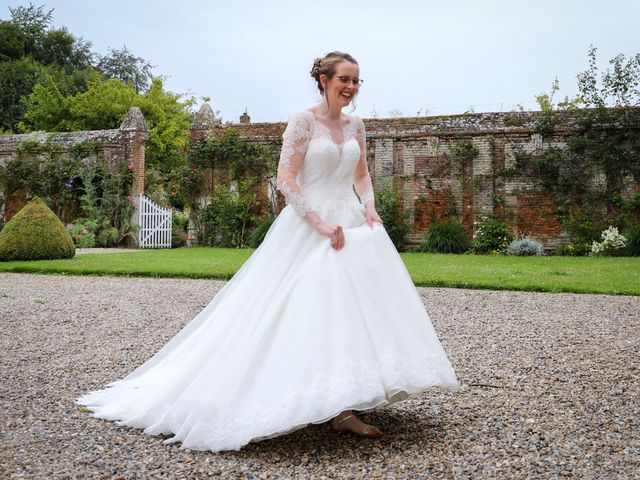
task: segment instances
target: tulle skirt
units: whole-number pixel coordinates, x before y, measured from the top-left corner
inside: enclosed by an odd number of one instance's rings
[[[124,378],[108,384],[104,389],[85,394],[75,402],[91,409],[93,416],[144,430],[149,435],[173,435],[165,443],[181,442],[180,448],[217,451],[237,450],[251,441],[278,436],[313,423],[325,422],[346,409],[362,411],[396,402],[434,385],[458,391],[458,381],[404,264],[382,225],[376,224],[371,229],[364,221],[362,206],[335,209],[329,203],[320,215],[345,227],[345,247],[339,251],[332,250],[329,238],[319,234],[288,205],[278,216],[262,244],[210,303],[155,355]]]

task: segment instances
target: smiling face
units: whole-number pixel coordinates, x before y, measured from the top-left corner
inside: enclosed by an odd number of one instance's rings
[[[359,90],[359,84],[354,85],[353,80],[359,80],[359,68],[357,64],[345,60],[337,64],[335,69],[335,73],[330,80],[326,75],[320,75],[320,81],[324,88],[327,101],[329,105],[337,105],[342,108],[350,104],[357,94]]]

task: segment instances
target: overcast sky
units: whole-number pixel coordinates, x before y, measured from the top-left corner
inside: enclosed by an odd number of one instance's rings
[[[291,112],[303,109],[320,100],[309,71],[315,58],[335,49],[349,52],[359,61],[361,78],[365,81],[357,101],[356,115],[385,117],[401,111],[405,116],[461,113],[470,109],[477,112],[514,110],[520,104],[529,109],[536,109],[535,95],[548,90],[556,75],[560,83],[560,96],[576,94],[576,74],[586,69],[589,44],[598,47],[599,67],[605,68],[609,59],[622,52],[628,57],[640,52],[639,20],[640,0],[448,0],[375,0],[359,1],[337,0],[236,0],[217,1],[193,0],[112,0],[106,1],[50,0],[44,4],[54,10],[54,27],[67,26],[70,32],[92,42],[93,50],[104,55],[110,48],[127,48],[155,65],[154,74],[167,77],[166,86],[171,91],[209,98],[224,121],[236,121],[246,107],[254,122],[286,121]],[[29,1],[1,0],[0,18],[9,19],[8,6],[28,5]]]

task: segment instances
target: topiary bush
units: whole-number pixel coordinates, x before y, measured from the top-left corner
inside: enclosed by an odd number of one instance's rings
[[[544,249],[543,245],[538,242],[527,237],[523,237],[523,238],[512,241],[507,248],[507,254],[511,255],[520,256],[540,256],[544,255]]]
[[[513,236],[508,229],[506,223],[498,219],[488,219],[482,222],[476,223],[476,231],[474,237],[474,250],[478,253],[484,254],[487,253],[502,253],[511,242],[513,240]]]
[[[626,233],[627,244],[626,249],[626,254],[629,256],[640,256],[640,224],[635,224],[630,227]]]
[[[0,233],[0,260],[31,260],[72,258],[75,254],[75,246],[70,234],[57,216],[37,195],[15,215],[4,227]]]
[[[430,225],[421,245],[416,249],[421,252],[444,253],[452,253],[456,254],[463,253],[470,249],[470,240],[463,226],[456,222],[451,221],[441,223],[435,222]]]

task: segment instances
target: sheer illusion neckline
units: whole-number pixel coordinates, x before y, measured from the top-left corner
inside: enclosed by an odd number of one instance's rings
[[[314,123],[320,125],[326,132],[330,141],[342,151],[342,148],[349,140],[346,133],[347,129],[352,123],[352,119],[348,116],[347,117],[348,121],[345,125],[341,127],[343,142],[336,142],[332,134],[331,129],[317,119],[316,115],[311,110],[307,110],[313,119]]]

